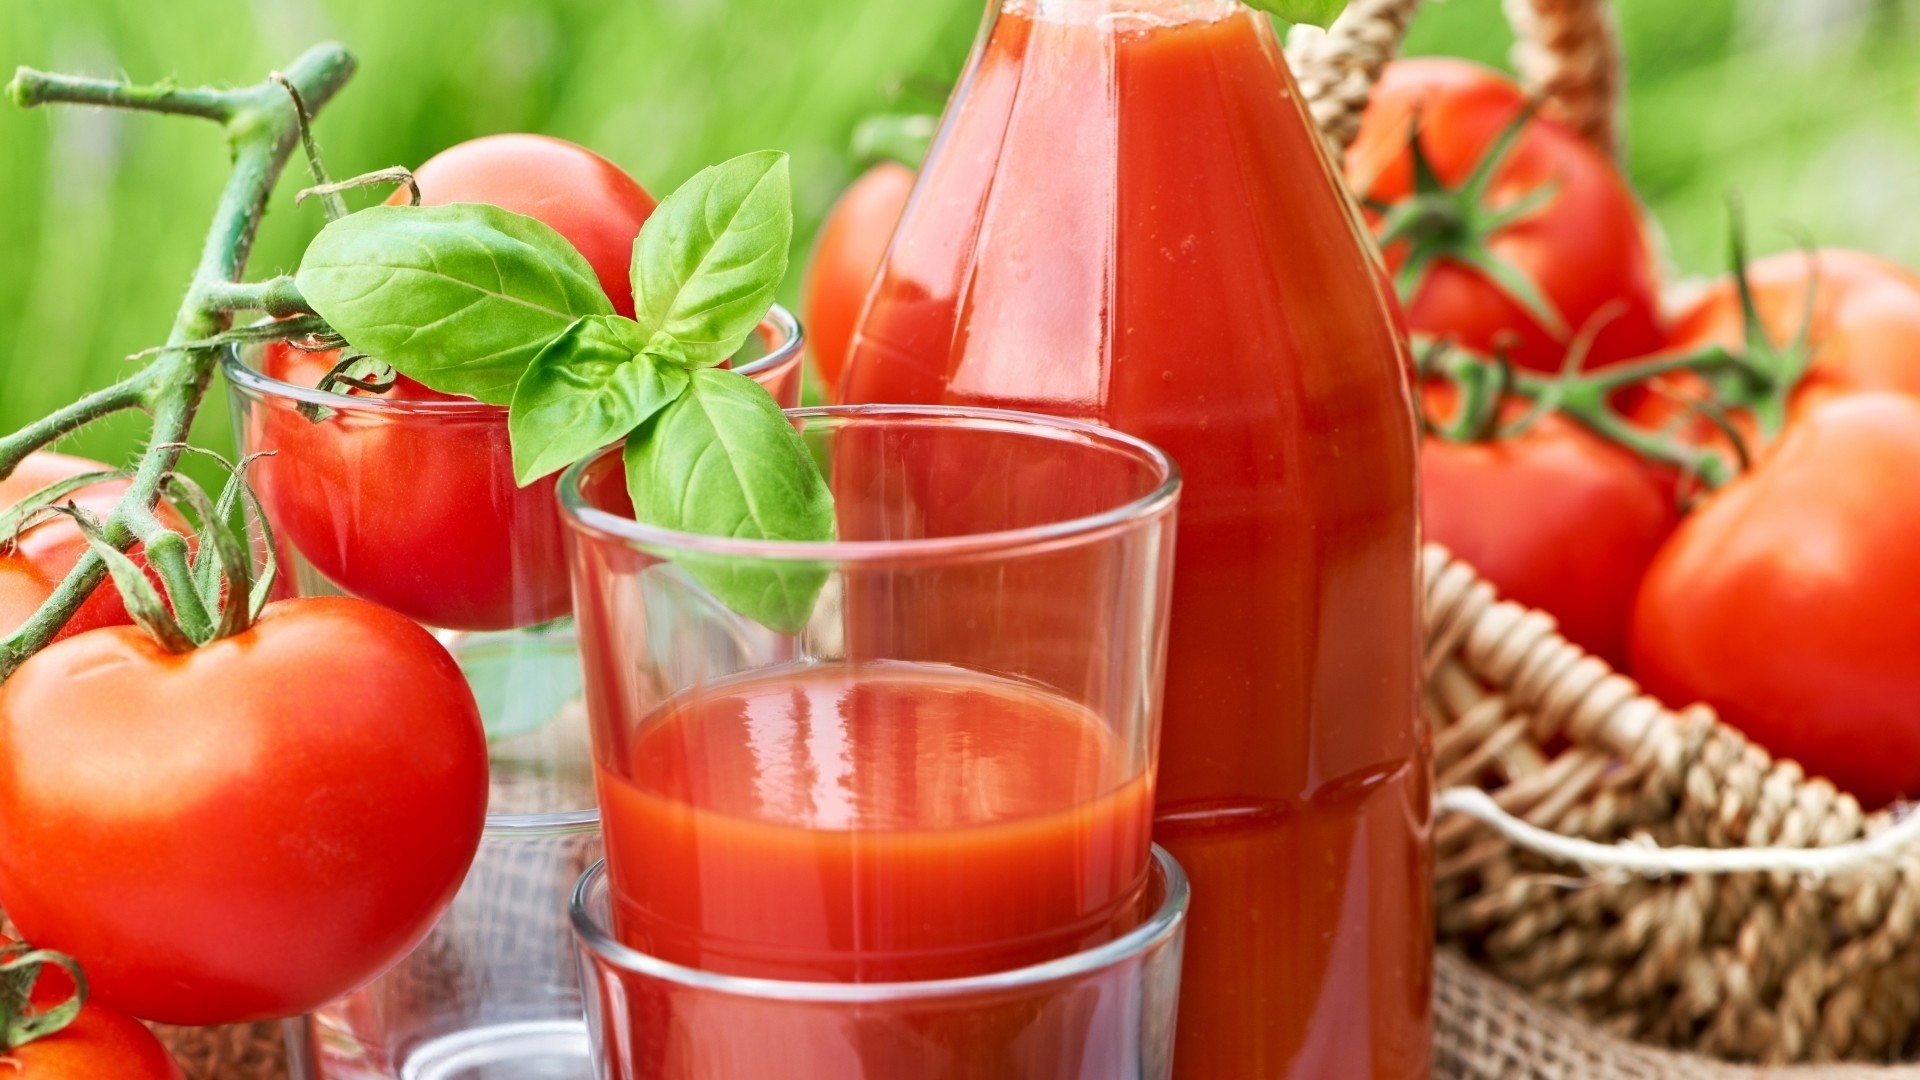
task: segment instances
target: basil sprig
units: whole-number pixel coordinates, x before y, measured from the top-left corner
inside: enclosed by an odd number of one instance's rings
[[[538,221],[485,205],[379,206],[331,222],[310,247],[295,280],[307,300],[350,344],[430,387],[508,406],[515,475],[523,486],[621,439],[636,519],[678,531],[736,538],[823,542],[835,533],[831,494],[817,464],[768,392],[748,377],[717,367],[740,349],[764,319],[787,268],[793,228],[788,156],[770,151],[745,155],[702,171],[661,203],[635,240],[632,270],[636,318],[616,316],[583,257],[558,234]],[[679,563],[728,607],[781,633],[796,633],[804,626],[828,574],[823,566],[681,555]]]
[[[375,206],[333,221],[323,229],[304,254],[295,282],[305,299],[357,350],[379,358],[432,389],[505,406],[534,356],[579,318],[614,313],[587,260],[553,229],[536,220],[480,203],[429,207]]]

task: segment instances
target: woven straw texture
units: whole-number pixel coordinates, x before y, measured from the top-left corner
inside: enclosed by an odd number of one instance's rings
[[[1920,852],[1816,882],[1778,874],[1619,880],[1586,876],[1512,847],[1476,821],[1455,816],[1437,825],[1437,923],[1441,938],[1530,994],[1637,1040],[1693,1049],[1725,1060],[1773,1063],[1907,1056],[1920,1012],[1920,950],[1915,941]],[[1892,824],[1889,814],[1864,815],[1854,800],[1788,762],[1776,762],[1700,708],[1673,714],[1557,635],[1548,616],[1497,600],[1490,585],[1438,547],[1426,551],[1428,675],[1425,704],[1433,723],[1439,786],[1476,785],[1492,792],[1504,809],[1546,829],[1601,841],[1645,839],[1667,847],[1809,847],[1849,842]]]
[[[1611,8],[1604,0],[1505,0],[1505,9],[1517,32],[1513,60],[1527,89],[1542,100],[1542,111],[1566,124],[1591,141],[1617,155],[1619,107],[1624,84],[1620,43]],[[1312,114],[1336,154],[1343,153],[1356,136],[1373,87],[1386,63],[1396,55],[1421,0],[1353,0],[1328,33],[1304,26],[1295,28],[1288,42],[1288,59]]]
[[[1620,40],[1611,5],[1603,0],[1505,0],[1505,9],[1515,29],[1514,64],[1527,88],[1542,98],[1545,113],[1562,121],[1593,143],[1618,156],[1621,133],[1618,126],[1625,79]]]

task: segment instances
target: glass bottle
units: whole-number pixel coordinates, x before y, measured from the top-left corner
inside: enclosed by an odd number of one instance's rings
[[[1094,420],[1142,437],[1172,453],[1188,483],[1179,529],[1155,835],[1191,872],[1194,896],[1174,1070],[1184,1080],[1422,1078],[1431,1072],[1431,765],[1428,732],[1417,711],[1418,605],[1415,451],[1408,350],[1384,271],[1301,100],[1270,22],[1234,0],[1002,0],[993,4],[862,318],[840,393],[844,401],[992,405]]]

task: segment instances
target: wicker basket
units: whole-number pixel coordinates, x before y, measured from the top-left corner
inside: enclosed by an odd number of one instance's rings
[[[1901,847],[1855,870],[1818,879],[1778,872],[1648,878],[1593,875],[1516,845],[1477,819],[1453,814],[1437,823],[1437,926],[1443,949],[1437,1001],[1441,1075],[1476,1078],[1807,1076],[1920,1076],[1920,1068],[1869,1067],[1755,1070],[1722,1064],[1906,1060],[1915,1053],[1920,1015],[1920,851]],[[1893,826],[1890,813],[1865,814],[1851,797],[1750,745],[1703,707],[1672,713],[1556,634],[1551,617],[1504,602],[1471,569],[1434,546],[1425,553],[1427,669],[1425,704],[1433,724],[1439,787],[1478,787],[1513,816],[1559,834],[1601,842],[1638,841],[1692,848],[1823,848],[1858,841]],[[1623,66],[1606,0],[1508,0],[1521,74],[1549,114],[1614,154]],[[1336,152],[1352,142],[1373,83],[1400,43],[1418,0],[1356,0],[1330,34],[1298,33],[1288,48],[1305,93]],[[1654,1051],[1649,1045],[1683,1048],[1711,1058]]]

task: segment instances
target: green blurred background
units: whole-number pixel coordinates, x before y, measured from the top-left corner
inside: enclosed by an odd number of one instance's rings
[[[0,0],[0,62],[148,80],[170,75],[182,82],[252,82],[322,37],[347,42],[361,57],[361,74],[318,124],[331,167],[340,174],[420,161],[450,143],[487,132],[542,131],[590,144],[663,193],[706,162],[769,146],[793,152],[802,245],[852,172],[846,149],[854,124],[873,111],[931,111],[962,63],[984,0]],[[1629,164],[1683,274],[1711,273],[1724,266],[1727,194],[1740,192],[1759,248],[1791,247],[1799,234],[1920,262],[1920,0],[1621,0],[1630,60]],[[126,355],[164,338],[226,168],[218,132],[201,121],[62,108],[26,113],[0,106],[0,428],[10,428],[123,372]],[[1423,12],[1410,48],[1503,62],[1512,40],[1495,0],[1448,0]],[[256,276],[291,267],[320,220],[317,207],[293,207],[294,176],[277,196],[252,265]],[[138,421],[110,424],[72,440],[71,450],[123,461],[142,432]],[[195,441],[228,446],[224,395],[212,395]]]

